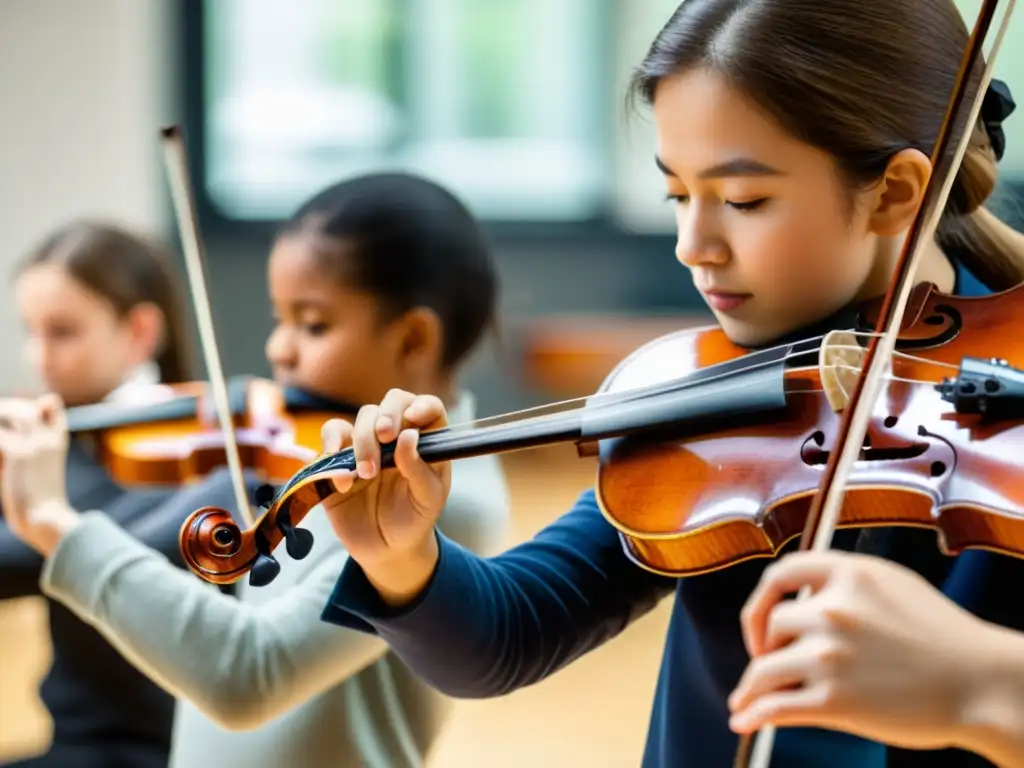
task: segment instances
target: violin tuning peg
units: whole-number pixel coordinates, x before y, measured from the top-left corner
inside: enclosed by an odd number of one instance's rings
[[[277,576],[280,573],[281,567],[278,561],[271,556],[262,553],[257,555],[256,559],[250,571],[249,578],[249,585],[255,587],[261,587],[270,584]]]
[[[276,522],[278,527],[285,539],[287,552],[294,560],[300,560],[306,557],[310,552],[314,543],[314,537],[309,530],[292,526],[286,514],[280,514]]]
[[[264,484],[255,489],[254,494],[254,501],[256,506],[265,509],[272,504],[275,494],[275,489],[272,485]]]

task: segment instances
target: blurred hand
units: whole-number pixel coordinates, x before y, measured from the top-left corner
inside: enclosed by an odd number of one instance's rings
[[[66,459],[69,439],[66,424],[66,412],[60,399],[53,394],[32,399],[0,399],[0,452],[3,458],[1,498],[6,522],[14,534],[45,556],[50,554],[60,540],[78,521],[78,515],[69,505],[66,494]]]
[[[983,676],[972,662],[984,646],[988,626],[949,600],[915,572],[884,559],[832,550],[824,553],[801,552],[788,555],[768,568],[744,608],[741,620],[744,639],[752,660],[729,700],[732,730],[747,734],[767,724],[778,726],[814,726],[856,734],[872,740],[915,749],[934,749],[954,745],[961,734],[964,710],[973,697],[972,685]],[[807,586],[813,593],[804,601],[784,599]]]
[[[430,580],[437,562],[437,546],[434,529],[450,491],[451,471],[449,462],[429,465],[420,458],[417,448],[420,431],[437,429],[447,424],[444,405],[436,396],[418,396],[399,390],[391,390],[379,406],[363,406],[352,424],[339,418],[328,421],[322,429],[324,451],[335,452],[352,445],[357,461],[357,473],[340,473],[331,478],[338,493],[325,501],[324,506],[336,534],[386,602],[396,605],[412,600]],[[394,456],[395,468],[381,471],[381,444],[397,441]]]

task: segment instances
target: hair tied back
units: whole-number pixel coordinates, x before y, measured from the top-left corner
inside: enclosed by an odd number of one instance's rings
[[[996,79],[992,79],[982,105],[981,118],[988,134],[993,152],[997,161],[1001,161],[1004,155],[1006,147],[1006,136],[1002,124],[1017,108],[1008,85],[1003,81]]]

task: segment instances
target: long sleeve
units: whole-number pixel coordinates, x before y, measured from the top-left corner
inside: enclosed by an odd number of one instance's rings
[[[336,684],[379,658],[387,649],[379,639],[360,633],[340,631],[317,620],[346,556],[339,546],[321,556],[320,561],[286,592],[260,605],[248,604],[219,592],[216,588],[171,565],[165,557],[138,542],[101,513],[93,512],[63,541],[45,564],[43,589],[95,627],[134,664],[172,694],[188,699],[209,718],[232,731],[253,729]]]
[[[582,495],[572,510],[527,542],[493,558],[480,558],[438,532],[440,558],[430,584],[413,604],[396,611],[383,604],[358,564],[350,560],[344,568],[322,618],[326,621],[381,636],[416,674],[448,695],[470,698],[498,696],[539,681],[622,631],[629,623],[650,610],[675,587],[675,581],[654,576],[632,564],[624,554],[616,532],[601,516],[592,490]]]
[[[191,508],[181,502],[186,501],[177,489],[123,488],[114,483],[104,468],[97,463],[79,441],[73,441],[68,454],[68,496],[73,506],[80,509],[102,509],[117,523],[141,540],[168,556],[172,562],[182,565],[178,547],[178,532],[185,516],[203,503],[198,496],[194,497],[197,503]],[[39,582],[43,567],[43,558],[10,531],[0,512],[0,600],[41,594]],[[222,500],[233,509],[232,499],[226,497]],[[202,483],[194,487],[205,489],[209,483]],[[256,480],[250,480],[250,485],[255,485]]]
[[[15,536],[4,521],[0,518],[0,600],[40,595],[39,578],[43,565],[43,559],[38,553]]]

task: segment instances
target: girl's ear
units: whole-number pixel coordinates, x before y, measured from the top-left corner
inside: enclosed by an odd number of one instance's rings
[[[872,190],[873,197],[868,229],[880,236],[897,236],[909,229],[923,201],[932,168],[929,158],[916,149],[905,149],[891,159],[883,177]]]
[[[398,363],[400,368],[420,376],[433,374],[440,365],[443,352],[443,329],[441,319],[434,310],[424,307],[415,307],[407,312],[398,322],[399,343],[398,350],[399,358]]]
[[[164,341],[166,329],[164,316],[161,310],[154,304],[150,302],[144,302],[137,305],[130,310],[127,317],[128,330],[132,346],[133,355],[138,363],[148,362],[157,356]]]

